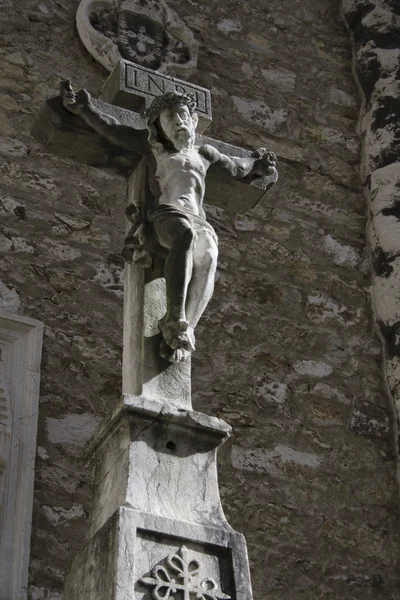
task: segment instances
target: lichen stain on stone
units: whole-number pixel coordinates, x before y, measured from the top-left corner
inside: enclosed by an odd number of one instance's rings
[[[350,428],[356,433],[364,435],[386,436],[389,432],[390,421],[388,414],[381,408],[370,402],[357,399],[354,403],[350,423]]]
[[[359,322],[361,317],[361,311],[359,310],[350,309],[343,305],[339,305],[331,298],[318,292],[308,295],[307,302],[306,313],[308,318],[319,322],[323,322],[331,320],[335,320],[344,325],[350,326]]]
[[[333,258],[333,262],[337,265],[346,265],[354,267],[360,262],[360,257],[354,248],[350,246],[342,244],[339,242],[332,236],[329,233],[324,239],[324,248]]]
[[[86,517],[85,512],[81,504],[74,504],[70,509],[66,509],[62,507],[54,506],[42,505],[41,511],[50,522],[54,525],[76,519]]]
[[[280,477],[289,474],[294,474],[290,466],[291,465],[302,468],[313,469],[317,469],[321,463],[321,457],[315,454],[299,451],[285,445],[279,444],[270,450],[263,448],[245,449],[237,446],[233,446],[231,456],[232,464],[234,468],[245,471],[252,471],[258,473],[264,473],[273,476]]]
[[[400,199],[395,199],[394,198],[393,203],[390,207],[384,208],[381,211],[384,216],[393,216],[397,218],[397,220],[400,220]]]
[[[17,290],[10,285],[9,286],[5,285],[1,280],[0,283],[0,309],[7,311],[7,312],[19,314],[21,311],[21,303],[19,295]]]
[[[218,30],[225,34],[234,33],[240,32],[243,28],[239,20],[229,19],[223,19],[217,23],[217,26]]]
[[[400,120],[400,103],[399,98],[395,98],[394,96],[383,96],[377,101],[377,105],[372,114],[371,130],[375,131],[380,128],[390,125],[397,125]]]
[[[296,372],[301,375],[306,375],[312,377],[317,377],[319,378],[326,377],[332,374],[333,370],[332,366],[326,363],[321,361],[307,360],[294,361],[293,367]]]
[[[257,398],[262,402],[266,404],[276,405],[280,405],[285,403],[287,399],[288,387],[284,382],[274,381],[267,377],[261,376],[254,379],[254,392]]]
[[[400,357],[400,321],[398,321],[392,325],[385,324],[383,321],[379,321],[378,326],[379,324],[380,331],[386,343],[386,349],[388,358]]]
[[[393,267],[391,264],[395,259],[395,257],[392,257],[380,247],[373,249],[372,256],[372,264],[374,271],[377,276],[382,277],[388,278],[393,272]]]
[[[274,109],[270,107],[261,101],[240,98],[236,96],[231,96],[236,109],[244,118],[255,123],[271,133],[277,130],[282,124],[286,122],[289,112],[282,108]]]

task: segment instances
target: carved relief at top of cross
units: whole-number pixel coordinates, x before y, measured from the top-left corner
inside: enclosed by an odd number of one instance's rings
[[[131,61],[141,66],[179,77],[187,77],[193,72],[197,65],[198,44],[189,28],[185,25],[174,11],[170,9],[164,0],[81,0],[76,16],[77,28],[83,44],[90,53],[110,73],[121,58]]]

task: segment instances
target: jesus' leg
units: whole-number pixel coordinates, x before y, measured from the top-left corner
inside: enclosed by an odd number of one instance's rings
[[[169,249],[164,271],[166,282],[167,312],[159,324],[166,344],[174,350],[194,351],[194,345],[188,332],[188,323],[185,309],[188,286],[192,272],[193,260],[192,256],[193,250],[194,233],[188,221],[174,216],[160,219],[155,222],[155,228],[160,244]],[[182,360],[185,356],[180,352],[175,352],[176,356],[171,356],[170,360]]]
[[[193,251],[193,268],[191,280],[188,289],[186,303],[186,316],[189,323],[189,335],[193,335],[193,332],[209,301],[213,293],[215,273],[217,264],[218,250],[217,243],[211,234],[207,231],[197,232],[197,239]]]

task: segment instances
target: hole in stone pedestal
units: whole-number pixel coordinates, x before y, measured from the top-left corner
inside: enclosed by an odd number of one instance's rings
[[[166,444],[166,448],[172,451],[174,451],[176,450],[176,446],[175,442],[171,441],[168,441]]]

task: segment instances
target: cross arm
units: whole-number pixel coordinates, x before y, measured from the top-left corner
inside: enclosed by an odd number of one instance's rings
[[[278,180],[278,173],[275,166],[270,169],[271,165],[264,165],[264,170],[260,169],[260,153],[241,148],[197,133],[196,138],[196,145],[200,147],[199,150],[208,154],[210,165],[207,176],[206,197],[206,202],[223,208],[230,213],[237,213],[244,214],[250,209],[256,208],[265,198],[268,192]],[[266,161],[276,162],[276,156],[267,156]]]
[[[148,132],[145,120],[137,113],[107,103],[101,100],[91,99],[94,108],[100,113],[115,118],[121,125],[131,130],[134,138],[134,144],[128,148],[120,144],[119,140],[111,141],[88,124],[82,117],[72,113],[65,108],[62,97],[58,95],[47,99],[35,116],[31,130],[32,136],[41,143],[47,152],[85,164],[99,168],[111,168],[124,175],[128,175],[144,154],[148,154],[150,150],[148,142]]]
[[[112,143],[124,149],[134,151],[142,155],[146,148],[146,141],[140,131],[136,131],[126,125],[121,124],[115,117],[102,112],[95,108],[94,104],[91,103],[81,109],[77,114],[82,119],[95,131]]]

